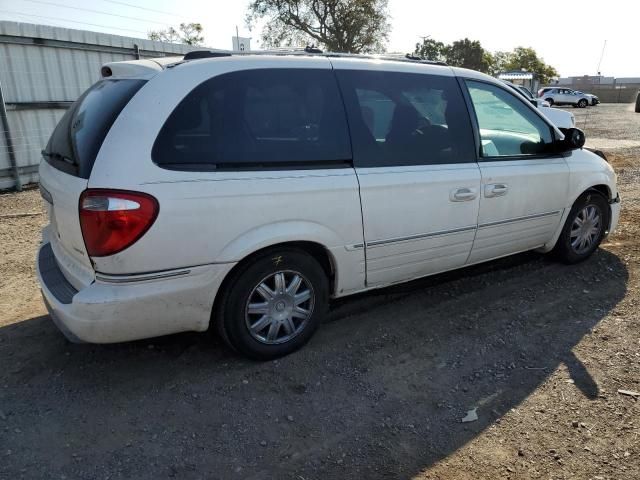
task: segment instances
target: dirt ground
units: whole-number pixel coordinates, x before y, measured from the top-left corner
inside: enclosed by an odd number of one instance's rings
[[[256,363],[238,357],[205,334],[183,334],[145,341],[105,346],[68,344],[46,315],[34,277],[34,257],[44,219],[37,190],[0,196],[0,479],[36,478],[75,479],[342,479],[346,478],[431,479],[640,479],[640,399],[618,393],[619,389],[640,392],[640,116],[627,105],[603,105],[585,110],[573,110],[590,143],[605,150],[618,172],[623,211],[619,229],[587,263],[567,267],[533,252],[338,302],[325,325],[303,350],[279,361]],[[475,407],[478,421],[462,424],[461,419]]]

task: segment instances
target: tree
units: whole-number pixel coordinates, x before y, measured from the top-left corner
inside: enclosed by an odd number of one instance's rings
[[[445,48],[445,53],[446,63],[452,66],[471,69],[487,73],[491,63],[490,58],[481,45],[479,41],[472,41],[467,38],[455,42]]]
[[[498,74],[507,70],[507,66],[512,56],[512,52],[498,51],[490,55],[490,64],[489,73],[494,76]]]
[[[416,44],[416,48],[413,54],[425,59],[435,61],[443,61],[452,66],[474,69],[483,72],[489,72],[492,61],[491,54],[483,49],[479,41],[472,41],[467,38],[454,42],[450,45],[447,45],[442,42],[427,38],[424,38],[422,44]]]
[[[504,66],[504,70],[525,70],[536,74],[542,84],[548,84],[553,77],[557,77],[558,73],[555,68],[545,63],[542,58],[539,58],[535,50],[531,48],[518,47],[511,53],[509,53]]]
[[[426,60],[437,61],[446,61],[445,53],[446,45],[442,42],[438,41],[428,38],[424,38],[422,44],[418,43],[417,42],[414,54],[415,55]]]
[[[268,47],[316,45],[330,51],[352,53],[382,52],[384,48],[390,27],[387,9],[388,0],[252,0],[248,7],[247,24],[251,26],[261,19],[267,19],[261,37],[263,45]]]
[[[429,60],[443,61],[452,66],[468,68],[490,74],[495,76],[499,73],[511,70],[525,70],[536,74],[542,84],[548,84],[551,78],[559,76],[557,70],[544,62],[532,48],[518,47],[511,52],[498,51],[493,54],[483,49],[479,41],[472,41],[467,38],[454,42],[450,45],[431,39],[425,38],[422,43],[417,44],[413,54]]]
[[[181,43],[195,46],[202,45],[204,38],[202,34],[203,28],[200,23],[181,23],[179,27],[179,31],[172,27],[165,30],[153,31],[149,32],[148,35],[149,39],[157,41],[172,43]]]

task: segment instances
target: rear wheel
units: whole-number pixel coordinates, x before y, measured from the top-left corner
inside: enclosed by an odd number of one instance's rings
[[[584,108],[588,106],[588,101],[585,99],[580,99],[577,104],[579,108]]]
[[[328,281],[326,273],[317,260],[302,250],[287,249],[267,251],[235,272],[226,287],[214,313],[218,329],[227,344],[248,357],[261,360],[267,360],[287,355],[304,345],[311,337],[319,325],[326,311],[328,303]]]
[[[550,106],[553,106],[554,104],[554,100],[552,98],[548,98],[544,100],[547,102],[548,102]]]
[[[609,209],[608,202],[601,194],[594,192],[587,192],[578,198],[571,210],[555,247],[554,251],[561,260],[571,264],[580,262],[586,259],[597,249],[605,235],[609,222]]]

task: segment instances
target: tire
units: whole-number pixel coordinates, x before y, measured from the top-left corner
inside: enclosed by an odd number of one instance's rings
[[[326,272],[317,260],[303,250],[292,248],[268,250],[247,262],[233,273],[228,281],[214,311],[214,320],[219,333],[229,346],[247,357],[258,360],[269,360],[292,353],[304,345],[316,331],[327,311],[329,284]]]
[[[580,99],[577,104],[579,108],[586,108],[588,105],[588,100],[584,99]]]
[[[553,251],[560,260],[569,264],[574,264],[586,260],[597,249],[605,235],[609,222],[610,212],[608,203],[602,194],[595,192],[585,192],[575,201]],[[583,222],[588,218],[588,225],[592,225],[595,230],[589,235],[587,231],[579,229],[578,222],[581,218]],[[596,212],[592,217],[591,212]],[[580,241],[584,238],[585,242]]]
[[[547,102],[548,102],[550,106],[553,106],[554,104],[554,100],[552,98],[548,98],[544,100]]]

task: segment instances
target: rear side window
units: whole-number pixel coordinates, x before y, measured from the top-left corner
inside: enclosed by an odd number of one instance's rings
[[[353,144],[354,162],[356,166],[367,167],[440,164],[474,162],[476,158],[473,133],[468,113],[459,87],[455,78],[434,75],[371,71],[352,71],[340,70],[336,72],[345,100]]]
[[[161,167],[182,170],[200,170],[262,168],[319,168],[344,165],[352,159],[347,123],[335,77],[330,70],[308,69],[260,69],[234,72],[218,76],[204,82],[187,95],[171,114],[161,130],[152,150],[153,161]]]
[[[46,160],[56,168],[78,177],[88,179],[99,150],[109,130],[121,111],[146,81],[133,79],[110,79],[97,82],[84,93],[67,111],[56,127],[43,153]]]

